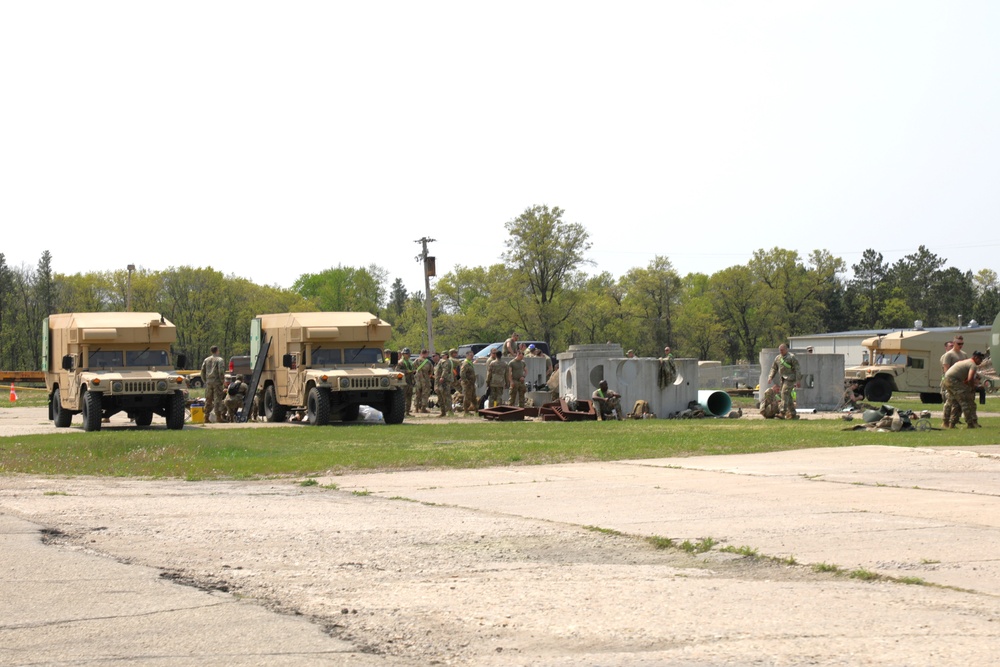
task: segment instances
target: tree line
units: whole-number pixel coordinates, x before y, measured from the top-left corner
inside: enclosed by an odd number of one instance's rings
[[[657,356],[667,344],[680,356],[736,362],[756,359],[761,348],[774,347],[789,336],[857,329],[910,328],[917,319],[927,326],[949,326],[974,320],[990,325],[1000,309],[1000,281],[995,270],[960,271],[922,245],[913,253],[891,264],[876,249],[867,249],[849,271],[844,260],[819,249],[802,258],[796,251],[776,247],[756,250],[748,262],[708,274],[679,275],[667,257],[660,256],[617,277],[607,272],[588,273],[589,234],[583,226],[564,221],[562,208],[534,205],[506,224],[506,244],[498,263],[488,266],[460,266],[435,280],[431,316],[438,350],[467,343],[501,341],[517,329],[525,339],[547,340],[556,352],[575,344],[616,342],[642,356]],[[55,272],[51,254],[46,250],[35,266],[10,267],[0,252],[0,367],[10,370],[40,369],[42,318],[56,312],[125,311],[131,289],[131,310],[160,312],[177,326],[176,354],[183,353],[192,368],[217,344],[226,355],[249,353],[249,322],[256,314],[295,311],[369,311],[393,324],[392,348],[427,346],[424,293],[407,291],[400,277],[392,282],[385,268],[339,266],[301,277],[289,288],[262,285],[208,268],[181,266],[158,271],[102,271],[68,275]]]

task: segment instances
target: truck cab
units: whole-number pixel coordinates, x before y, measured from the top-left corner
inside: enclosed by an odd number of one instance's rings
[[[176,339],[176,327],[158,313],[103,313],[76,313],[51,315],[43,320],[43,366],[49,402],[49,417],[59,429],[70,426],[74,415],[82,414],[84,431],[98,431],[104,419],[123,411],[139,426],[149,426],[154,414],[164,417],[169,429],[182,429],[184,421],[188,385],[171,364],[170,346]]]
[[[405,412],[405,378],[382,353],[391,335],[391,325],[370,313],[346,312],[313,312],[258,315],[251,323],[251,367],[261,367],[258,385],[264,389],[263,410],[266,420],[273,422],[285,421],[290,412],[303,413],[310,424],[323,425],[335,419],[347,422],[358,420],[360,405],[366,405],[382,411],[386,424],[402,423]]]

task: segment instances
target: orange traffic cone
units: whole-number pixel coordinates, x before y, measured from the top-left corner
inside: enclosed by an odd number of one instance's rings
[[[14,384],[12,381],[10,391],[10,402],[12,403],[17,401],[17,396],[15,390]]]

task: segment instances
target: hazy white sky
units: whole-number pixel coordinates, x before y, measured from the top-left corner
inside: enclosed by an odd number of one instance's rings
[[[286,288],[302,273],[377,263],[414,290],[424,288],[414,240],[430,235],[440,276],[454,267],[496,264],[504,247],[504,223],[534,204],[557,205],[592,234],[592,268],[618,275],[665,254],[680,273],[711,272],[747,261],[755,248],[825,249],[853,264],[869,246],[893,262],[923,244],[961,270],[998,269],[1000,193],[1000,2],[884,2],[400,2],[128,2],[5,2],[0,5],[0,248],[10,265],[34,264],[47,248],[59,273],[139,267],[204,266]]]

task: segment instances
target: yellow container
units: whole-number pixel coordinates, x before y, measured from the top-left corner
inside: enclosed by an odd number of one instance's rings
[[[204,419],[204,406],[191,406],[190,410],[191,414],[191,424],[203,424],[205,420]]]

